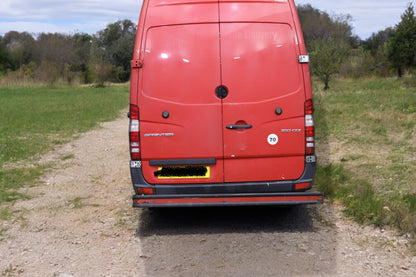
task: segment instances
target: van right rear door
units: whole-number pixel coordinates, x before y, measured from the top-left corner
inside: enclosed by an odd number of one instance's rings
[[[223,23],[221,27],[221,38],[222,82],[228,89],[228,96],[223,99],[224,149],[224,174],[226,182],[259,181],[278,181],[299,179],[304,170],[304,156],[305,152],[304,135],[304,108],[305,96],[303,86],[301,66],[298,61],[299,53],[296,47],[294,33],[290,26],[286,24],[266,23]]]
[[[288,1],[264,1],[260,4],[242,0],[237,2],[220,2],[220,29],[222,85],[228,88],[228,96],[223,99],[224,151],[224,177],[226,182],[275,181],[294,180],[300,178],[304,170],[305,156],[305,125],[304,114],[305,96],[302,66],[299,62],[300,50],[292,15]]]

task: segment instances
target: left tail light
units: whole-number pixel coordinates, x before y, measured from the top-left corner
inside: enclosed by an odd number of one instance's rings
[[[140,134],[139,117],[139,110],[138,106],[130,104],[130,120],[129,131],[130,145],[130,149],[131,159],[134,160],[141,160],[140,145],[140,139],[139,132]]]
[[[314,113],[313,103],[312,99],[310,99],[305,102],[305,149],[306,155],[313,155],[315,152],[315,135],[314,124],[313,111]]]

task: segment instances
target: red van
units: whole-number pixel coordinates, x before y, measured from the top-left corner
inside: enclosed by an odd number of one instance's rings
[[[130,133],[131,173],[134,190],[133,205],[137,207],[155,207],[282,204],[309,204],[323,201],[323,193],[306,191],[312,187],[316,164],[312,95],[307,54],[295,5],[293,0],[241,0],[237,1],[215,0],[144,0],[139,22],[132,65],[130,104]]]

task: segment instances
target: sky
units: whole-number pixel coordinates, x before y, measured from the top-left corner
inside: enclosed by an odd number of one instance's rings
[[[364,40],[371,36],[372,34],[389,27],[393,27],[401,21],[401,16],[407,8],[409,3],[413,3],[413,5],[416,9],[416,0],[332,0],[295,0],[296,5],[310,3],[315,8],[325,11],[330,15],[348,14],[352,16],[352,21],[351,23],[354,28],[353,31],[355,35],[357,35]]]
[[[0,0],[0,35],[3,35],[9,31],[13,30],[21,32],[25,31],[35,35],[41,33],[52,33],[56,32],[73,34],[78,32],[92,34],[104,29],[108,24],[121,20],[128,19],[137,24],[142,2],[142,0]],[[408,3],[412,2],[416,6],[416,0],[299,0],[295,0],[295,4],[305,4],[309,3],[315,8],[325,11],[331,15],[350,14],[353,19],[351,23],[354,28],[354,34],[363,39],[368,38],[371,34],[389,27],[393,27],[400,22],[400,17],[407,7]]]

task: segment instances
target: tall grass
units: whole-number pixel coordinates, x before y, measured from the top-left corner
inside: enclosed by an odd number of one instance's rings
[[[97,89],[90,87],[28,87],[0,88],[0,166],[0,203],[10,201],[27,196],[18,193],[17,189],[25,185],[32,184],[44,171],[45,167],[36,164],[39,155],[53,149],[54,145],[58,145],[69,141],[76,135],[95,127],[100,122],[112,120],[120,115],[120,111],[128,105],[128,86],[114,86]],[[6,166],[20,161],[24,167]]]
[[[330,199],[339,199],[345,206],[345,213],[360,222],[380,226],[389,225],[397,228],[403,232],[416,234],[416,116],[416,87],[411,79],[377,79],[355,80],[336,80],[331,90],[327,91],[316,90],[315,99],[318,150],[322,150],[318,154],[325,163],[320,165],[317,171],[316,186],[327,193]]]

